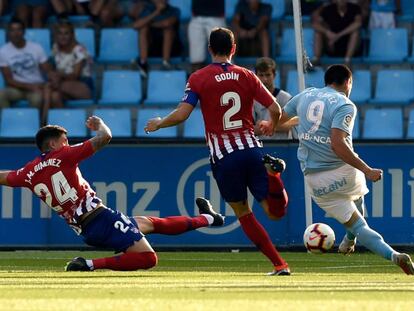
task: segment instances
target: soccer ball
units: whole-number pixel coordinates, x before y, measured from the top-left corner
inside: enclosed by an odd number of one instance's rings
[[[335,240],[335,234],[331,227],[326,224],[322,223],[314,223],[307,227],[305,231],[303,236],[304,244],[308,251],[312,253],[324,253],[331,249],[334,244]]]

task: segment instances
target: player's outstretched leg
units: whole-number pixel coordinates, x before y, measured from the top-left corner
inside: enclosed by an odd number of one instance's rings
[[[189,231],[204,227],[213,226],[224,226],[224,216],[214,211],[210,203],[207,199],[203,198],[197,198],[196,203],[199,209],[200,215],[195,217],[179,216],[174,216],[162,218],[150,216],[146,217],[152,223],[153,229],[149,232],[143,232],[146,233],[154,233],[170,235],[177,235]]]
[[[222,226],[224,225],[225,217],[222,215],[214,211],[212,206],[210,202],[206,198],[200,197],[196,199],[196,203],[199,210],[200,215],[209,215],[213,217],[213,222],[209,225],[214,226]]]
[[[262,159],[265,166],[268,174],[269,188],[267,199],[269,209],[268,211],[274,219],[280,219],[286,214],[288,202],[288,196],[281,178],[281,174],[286,168],[285,161],[279,158],[276,158],[268,154],[265,154]]]
[[[414,275],[414,265],[409,255],[404,253],[400,253],[393,255],[393,259],[392,257],[393,262],[397,265],[408,275]]]
[[[82,257],[76,257],[69,262],[68,261],[65,267],[65,271],[91,271],[91,269],[87,264],[86,260]]]

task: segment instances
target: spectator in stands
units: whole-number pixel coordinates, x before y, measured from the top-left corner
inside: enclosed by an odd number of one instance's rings
[[[88,15],[91,17],[93,25],[100,25],[106,27],[113,27],[123,16],[125,12],[124,12],[120,3],[116,0],[73,0],[73,13],[76,15]],[[123,1],[120,2],[130,2],[129,0]],[[56,1],[64,1],[62,0],[53,0]]]
[[[189,23],[188,28],[189,54],[192,70],[193,72],[203,67],[205,64],[207,56],[206,44],[211,31],[215,27],[225,27],[224,8],[224,0],[192,0],[192,17]]]
[[[239,56],[254,56],[261,55],[265,57],[269,57],[270,53],[269,23],[271,18],[272,6],[269,4],[262,3],[261,0],[239,0],[236,7],[232,23],[233,23],[234,32],[237,43]]]
[[[50,82],[50,91],[45,103],[45,107],[58,108],[64,106],[64,100],[73,99],[88,99],[92,98],[94,86],[91,69],[92,61],[85,47],[80,44],[76,41],[74,29],[73,25],[68,22],[62,21],[57,24],[55,31],[55,41],[52,52],[56,71],[51,77]]]
[[[349,64],[352,58],[358,50],[360,43],[360,31],[362,24],[362,17],[359,5],[350,3],[346,0],[332,0],[330,4],[323,6],[315,12],[312,18],[312,25],[315,31],[314,44],[314,58],[311,63],[318,65],[324,48],[328,56],[335,57],[344,57],[344,63]]]
[[[14,14],[17,18],[23,22],[26,28],[44,28],[46,21],[50,8],[50,4],[48,0],[13,0],[11,2],[12,6],[12,10]]]
[[[168,4],[168,0],[141,0],[141,3],[137,3],[138,9],[136,6],[132,8],[133,13],[136,17],[133,27],[139,31],[139,50],[140,52],[138,65],[144,74],[148,71],[148,65],[147,61],[150,54],[155,56],[160,49],[162,50],[162,66],[164,70],[173,69],[170,60],[174,45],[179,44],[178,30],[180,13],[179,9]],[[159,43],[162,42],[162,45],[159,49]]]
[[[257,59],[255,69],[256,74],[264,85],[272,94],[276,99],[280,106],[283,108],[292,97],[289,93],[275,86],[276,70],[276,64],[274,60],[267,57]],[[258,125],[261,120],[270,120],[270,117],[267,108],[256,102],[255,101],[254,106],[255,134],[260,136],[261,139],[288,139],[297,138],[295,126],[298,124],[298,119],[294,118],[283,124],[276,127],[275,133],[271,136],[266,136],[262,134]]]
[[[0,107],[9,107],[12,103],[20,100],[27,99],[32,107],[42,108],[42,103],[47,85],[43,74],[53,75],[52,68],[48,62],[48,58],[43,49],[39,44],[24,39],[25,26],[23,22],[17,19],[12,19],[8,25],[7,30],[9,42],[4,45],[0,48],[0,67],[6,84],[6,88],[0,91]]]
[[[4,0],[0,1],[0,16],[4,16],[2,15],[4,14],[6,10],[8,5],[8,1],[7,0]]]
[[[369,29],[378,28],[396,28],[395,14],[399,13],[401,9],[401,5],[400,0],[371,0],[371,12],[369,22]]]
[[[302,15],[307,15],[307,16],[311,15],[319,8],[324,4],[330,1],[328,0],[301,0],[301,11]]]
[[[56,15],[59,20],[62,19],[67,19],[68,16],[73,12],[74,8],[74,2],[71,0],[50,0],[50,2]]]

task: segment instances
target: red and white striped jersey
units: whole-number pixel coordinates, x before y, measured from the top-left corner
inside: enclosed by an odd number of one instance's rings
[[[263,147],[254,133],[253,106],[254,99],[266,107],[276,101],[272,94],[265,87],[253,72],[245,68],[235,65],[227,63],[213,63],[194,73],[190,76],[187,84],[183,101],[195,106],[199,101],[205,124],[206,138],[210,150],[210,154],[220,159],[225,155],[237,150],[241,150],[246,148]]]
[[[88,140],[83,143],[71,146],[65,146],[60,149],[42,154],[27,164],[21,169],[10,172],[7,177],[8,185],[14,187],[27,187],[51,208],[64,218],[68,224],[75,227],[79,227],[78,220],[81,215],[94,209],[101,201],[99,198],[95,197],[95,193],[91,188],[88,182],[83,178],[78,166],[78,163],[84,159],[90,157],[94,152],[92,145]]]

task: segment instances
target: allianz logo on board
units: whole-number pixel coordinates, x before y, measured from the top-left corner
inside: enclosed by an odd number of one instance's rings
[[[180,214],[188,216],[198,215],[198,211],[194,199],[199,196],[207,196],[216,210],[227,216],[234,216],[234,213],[228,204],[224,204],[215,181],[210,170],[208,157],[192,162],[182,173],[176,189],[176,201]],[[160,206],[157,211],[153,200],[160,196],[160,181],[151,181],[135,182],[129,184],[119,181],[110,183],[104,182],[93,182],[92,184],[98,195],[105,203],[109,195],[115,194],[115,205],[110,207],[127,214],[149,216],[160,216],[160,210],[166,207]],[[369,217],[384,217],[384,210],[391,209],[391,217],[414,217],[414,180],[405,181],[403,169],[387,169],[385,176],[386,182],[382,180],[372,184],[372,207]],[[37,199],[33,199],[32,193],[26,188],[18,189],[2,186],[0,190],[0,219],[11,219],[15,218],[28,219],[33,218],[33,208],[39,206]],[[239,225],[235,217],[228,217],[224,227],[216,228],[204,228],[200,231],[210,234],[222,234],[236,229]],[[52,211],[41,201],[40,208],[40,218],[51,218]],[[387,188],[387,193],[392,193],[391,206],[385,205],[384,192]],[[414,168],[409,171],[409,178],[414,179]],[[20,191],[20,198],[16,198],[14,191]],[[253,205],[253,197],[249,195],[249,204]],[[132,206],[132,210],[127,213],[127,206]],[[175,199],[166,197],[166,201]],[[404,194],[407,201],[403,201]],[[39,216],[39,211],[34,214]],[[173,188],[170,193],[174,193]]]

